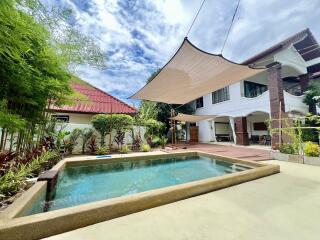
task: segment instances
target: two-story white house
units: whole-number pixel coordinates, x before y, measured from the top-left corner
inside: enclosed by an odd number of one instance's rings
[[[200,115],[215,115],[213,119],[201,121],[197,123],[199,127],[199,142],[230,141],[240,145],[247,145],[251,143],[271,144],[271,140],[277,141],[270,136],[265,122],[270,118],[277,118],[281,117],[281,113],[285,113],[289,115],[304,115],[309,112],[309,107],[303,103],[303,94],[310,82],[320,80],[320,47],[308,28],[273,46],[245,61],[243,64],[249,64],[254,67],[267,67],[267,71],[264,71],[252,77],[218,90],[195,100],[196,111],[195,114]]]

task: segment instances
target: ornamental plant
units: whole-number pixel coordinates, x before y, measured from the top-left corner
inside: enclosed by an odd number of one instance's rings
[[[91,154],[95,154],[97,150],[97,146],[96,135],[93,134],[89,140],[87,146],[87,147]]]
[[[97,154],[100,155],[104,155],[108,153],[108,149],[105,147],[100,146],[97,150]]]
[[[14,195],[18,192],[26,187],[25,179],[26,181],[28,177],[33,177],[37,175],[42,171],[51,168],[59,160],[60,156],[57,152],[53,151],[45,151],[39,156],[34,159],[30,162],[26,164],[21,164],[21,163],[5,172],[5,174],[0,177],[0,200],[1,200]]]
[[[131,152],[131,151],[127,145],[123,145],[120,150],[120,153],[126,154],[127,153]]]
[[[73,129],[69,136],[66,140],[63,140],[64,144],[65,151],[69,154],[73,154],[72,153],[75,147],[78,143],[77,141],[79,138],[81,134],[81,130],[77,128],[76,128],[74,129]]]
[[[91,128],[83,128],[85,129],[81,129],[80,133],[80,137],[82,141],[82,154],[86,153],[85,152],[85,149],[87,144],[93,135],[94,134],[94,130]]]
[[[150,145],[146,144],[143,144],[141,147],[141,151],[145,152],[149,152],[151,149]]]
[[[94,115],[91,121],[91,123],[95,129],[99,132],[101,138],[100,139],[100,145],[101,147],[105,147],[105,139],[106,135],[111,133],[112,127],[112,117],[111,115],[103,114],[96,114],[98,115]]]
[[[168,138],[167,138],[163,136],[162,136],[159,141],[160,144],[162,149],[164,149],[168,141]]]
[[[290,154],[297,154],[297,150],[294,148],[293,144],[282,144],[279,146],[279,150],[281,153]]]
[[[125,132],[131,129],[132,129],[133,123],[133,119],[131,116],[124,114],[116,114],[112,115],[112,128],[116,130],[116,135],[114,139],[118,146],[118,149],[120,149],[124,143],[125,137]]]
[[[320,147],[319,145],[312,142],[307,142],[305,143],[304,152],[306,156],[316,157],[319,157],[320,155]]]

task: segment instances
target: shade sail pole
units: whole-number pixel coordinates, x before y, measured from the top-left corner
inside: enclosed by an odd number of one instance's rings
[[[171,113],[170,111],[171,119],[171,130],[172,128],[171,133],[171,146],[173,150],[173,118],[172,120],[173,116],[173,110],[171,107]]]
[[[112,139],[112,134],[113,122],[113,118],[112,111],[113,113],[112,108],[112,103],[110,107],[111,117],[110,131],[109,138],[109,151],[111,154],[112,145],[112,141],[111,143]]]
[[[176,120],[173,120],[173,127],[174,125],[173,129],[173,133],[175,134],[173,134],[174,138],[174,148],[176,144]],[[175,115],[175,111],[173,108],[173,115]]]

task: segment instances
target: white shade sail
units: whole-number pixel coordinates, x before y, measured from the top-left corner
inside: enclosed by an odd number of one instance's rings
[[[220,55],[211,54],[203,51],[194,46],[186,37],[185,39],[177,52],[171,59],[152,80],[130,98],[147,100],[172,104],[185,104],[200,97],[229,85],[245,79],[255,75],[262,71],[261,69],[254,69],[247,66],[231,62]]]
[[[211,119],[215,117],[215,115],[190,115],[186,114],[178,113],[178,115],[174,117],[171,117],[170,119],[178,121],[187,122],[199,122],[199,121]]]

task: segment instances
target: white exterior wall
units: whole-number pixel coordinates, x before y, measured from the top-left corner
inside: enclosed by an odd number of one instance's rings
[[[51,115],[68,115],[69,117],[69,123],[74,124],[90,124],[91,120],[91,118],[96,114],[90,114],[84,113],[86,114],[74,113],[70,113],[56,112]],[[81,127],[80,125],[79,127]]]
[[[232,116],[233,117],[245,116],[253,112],[258,111],[269,113],[270,112],[269,95],[269,91],[267,91],[255,98],[246,98],[241,96],[241,84],[240,82],[229,86],[230,100],[220,103],[212,104],[212,95],[211,93],[205,96],[204,97],[204,107],[196,109],[196,114],[202,115]]]
[[[69,113],[58,112],[51,114],[54,115],[68,115],[69,117],[69,123],[63,123],[65,126],[64,130],[66,131],[70,131],[70,132],[74,129],[78,128],[79,129],[90,128],[94,129],[93,128],[91,124],[91,118],[96,114],[89,114]],[[142,127],[134,126],[133,129],[135,135],[139,133],[140,133],[141,136],[144,143],[146,141],[144,137],[146,131],[145,127]],[[132,141],[131,135],[131,131],[127,131],[129,132],[126,132],[125,137],[124,144],[126,144],[131,145]],[[81,152],[81,139],[78,139],[78,143],[74,151],[75,153],[80,152]],[[106,146],[110,145],[109,144],[110,135],[107,135],[105,139]],[[116,134],[115,130],[111,133],[111,137],[112,141],[113,141]],[[100,133],[96,132],[97,139],[97,143],[99,146],[100,139],[99,134]],[[113,142],[113,147],[117,147],[117,143]]]
[[[263,94],[255,98],[246,98],[241,95],[242,89],[242,84],[240,82],[229,86],[229,90],[230,100],[216,104],[212,104],[212,95],[211,93],[205,96],[204,97],[204,107],[196,109],[195,114],[204,115],[229,116],[233,117],[246,116],[250,114],[250,113],[259,111],[260,112],[270,113],[269,95],[269,91],[264,92]],[[211,120],[206,120],[198,122],[199,130],[199,138],[200,142],[208,142],[213,140],[212,133],[211,124]]]
[[[269,91],[267,91],[255,98],[248,98],[244,97],[243,81],[236,83],[229,86],[229,90],[230,100],[212,105],[212,94],[210,94],[203,96],[204,107],[196,109],[195,114],[202,115],[215,115],[218,117],[222,116],[233,117],[247,116],[252,113],[257,112],[262,112],[270,115],[270,106]],[[283,64],[282,71],[282,77],[291,76],[296,76],[305,73],[307,65],[301,57],[294,49],[290,48],[275,55],[273,58]],[[288,112],[298,112],[304,114],[308,113],[308,106],[302,102],[304,96],[294,96],[284,91],[285,111]],[[213,140],[211,125],[211,120],[206,120],[198,123],[199,129],[199,138],[200,142],[208,142]],[[266,85],[268,84],[267,73],[263,72],[246,80],[253,82],[261,83]],[[259,120],[249,119],[248,126],[248,130],[253,129],[252,122],[262,122]],[[265,131],[251,132],[255,135],[263,135],[268,133]]]

